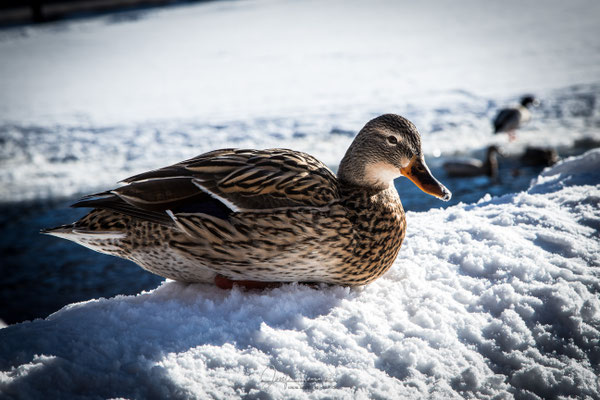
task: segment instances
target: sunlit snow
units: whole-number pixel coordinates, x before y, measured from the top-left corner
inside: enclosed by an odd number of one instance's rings
[[[600,395],[597,366],[600,361],[599,239],[600,215],[600,150],[594,150],[544,172],[528,191],[427,213],[408,213],[409,228],[405,244],[392,270],[373,284],[357,289],[292,285],[264,291],[224,291],[208,285],[186,285],[168,281],[152,292],[73,304],[45,319],[13,325],[0,330],[0,390],[9,395],[54,398],[69,393],[82,396],[141,398],[228,398],[246,395],[256,398],[396,397],[407,398],[509,397],[516,394],[551,398],[562,395],[594,398]]]
[[[389,111],[411,118],[422,133],[425,155],[433,166],[449,156],[479,153],[490,144],[500,144],[505,152],[517,154],[529,144],[568,148],[583,140],[598,144],[600,135],[600,3],[586,0],[535,2],[428,1],[402,2],[391,1],[219,1],[1,30],[0,43],[0,201],[48,200],[107,188],[126,176],[222,147],[287,147],[311,153],[334,169],[355,134],[369,118]],[[462,398],[600,398],[600,150],[593,150],[545,170],[526,191],[425,212],[407,212],[407,237],[393,268],[382,278],[363,288],[284,286],[263,291],[221,290],[209,285],[189,285],[168,281],[150,292],[71,304],[47,318],[0,328],[0,397],[29,398]],[[492,134],[490,121],[501,106],[516,102],[523,93],[533,93],[543,102],[514,142]]]

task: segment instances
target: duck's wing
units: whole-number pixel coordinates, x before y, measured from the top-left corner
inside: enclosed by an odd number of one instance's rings
[[[74,207],[85,207],[110,210],[139,219],[172,227],[175,223],[166,211],[179,212],[203,213],[226,220],[232,212],[232,210],[206,193],[200,192],[196,186],[192,184],[190,179],[178,179],[174,178],[143,182],[129,185],[113,190],[86,196],[71,206]]]
[[[512,108],[505,108],[500,111],[494,120],[494,132],[497,133],[515,129],[519,126],[520,114],[519,110]]]
[[[124,180],[125,186],[83,199],[73,206],[107,208],[157,222],[164,222],[167,210],[174,213],[202,213],[225,219],[232,212],[250,210],[284,208],[305,206],[322,207],[339,197],[337,178],[324,164],[307,154],[285,149],[252,150],[238,149],[225,149],[207,153],[171,166],[139,174]]]

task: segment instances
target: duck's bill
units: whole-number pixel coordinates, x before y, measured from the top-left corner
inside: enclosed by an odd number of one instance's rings
[[[446,201],[450,200],[452,195],[450,191],[433,176],[422,158],[414,157],[407,167],[401,169],[402,174],[409,179],[424,192]]]

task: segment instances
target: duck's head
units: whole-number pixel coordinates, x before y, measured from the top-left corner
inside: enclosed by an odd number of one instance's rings
[[[447,201],[451,198],[451,193],[447,188],[434,178],[425,162],[421,147],[421,140],[419,132],[414,125],[407,119],[395,114],[386,114],[369,121],[360,131],[347,151],[339,166],[338,175],[340,181],[357,186],[367,187],[375,189],[387,189],[397,177],[404,176],[408,178],[422,190],[426,193]]]
[[[526,95],[522,97],[521,100],[520,104],[525,107],[528,108],[533,105],[533,106],[537,106],[539,105],[539,101],[532,95]]]

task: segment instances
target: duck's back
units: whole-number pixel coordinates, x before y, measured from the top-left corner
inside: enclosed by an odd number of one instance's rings
[[[167,210],[170,201],[179,201],[180,197],[204,193],[223,201],[234,209],[265,209],[281,207],[306,206],[322,206],[340,197],[337,179],[330,169],[313,157],[305,153],[284,149],[251,150],[247,149],[224,149],[207,153],[171,166],[139,174],[124,180],[129,185],[115,190],[116,194],[129,199],[138,207],[145,208],[149,203]],[[173,187],[165,190],[155,187],[156,182]]]

